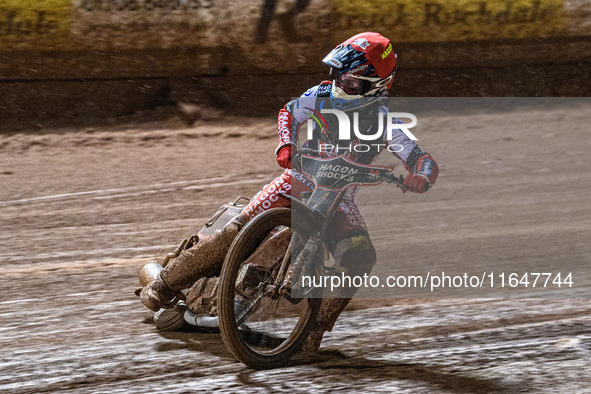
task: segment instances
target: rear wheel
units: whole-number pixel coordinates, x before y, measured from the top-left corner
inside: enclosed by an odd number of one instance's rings
[[[252,219],[242,230],[234,241],[226,257],[220,279],[220,286],[218,294],[218,303],[221,333],[226,345],[239,360],[254,368],[261,369],[274,368],[285,364],[302,346],[315,322],[320,308],[321,298],[306,297],[297,299],[291,298],[289,293],[273,292],[283,259],[290,265],[291,257],[288,244],[296,248],[301,247],[307,240],[304,230],[291,228],[291,210],[286,208],[277,208],[265,212]],[[287,236],[287,242],[276,242],[270,241],[274,237]]]

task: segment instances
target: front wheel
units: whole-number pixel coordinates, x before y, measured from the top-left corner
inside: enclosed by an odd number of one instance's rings
[[[285,364],[302,346],[316,321],[322,299],[309,296],[298,299],[291,298],[288,294],[270,290],[277,288],[276,283],[283,281],[283,274],[289,270],[280,270],[283,262],[288,269],[291,262],[291,249],[301,247],[306,241],[305,230],[291,228],[291,210],[286,208],[277,208],[264,212],[253,219],[243,228],[234,241],[226,257],[220,278],[218,294],[218,302],[220,329],[225,344],[236,357],[248,366],[259,369],[275,368]],[[284,240],[277,240],[283,236]]]

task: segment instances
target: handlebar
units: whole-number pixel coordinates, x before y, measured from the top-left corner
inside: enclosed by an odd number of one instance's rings
[[[382,177],[383,180],[388,183],[394,183],[397,187],[402,188],[406,188],[403,183],[405,178],[401,175],[397,176],[391,173]]]
[[[389,183],[395,183],[398,188],[401,188],[403,193],[405,193],[408,189],[406,185],[404,185],[404,178],[401,174],[398,178],[393,174],[388,174],[382,178],[385,181]],[[430,182],[426,182],[424,192],[428,191],[431,187],[432,186]]]
[[[408,189],[406,185],[404,185],[404,177],[401,175],[397,176],[391,173],[381,176],[375,176],[381,178],[384,182],[395,184],[399,188],[400,188],[404,194]],[[301,170],[301,159],[300,161],[301,154],[318,155],[322,152],[317,150],[306,148],[300,148],[293,156],[292,164],[295,169]],[[425,192],[431,188],[431,185],[428,181],[425,185]]]

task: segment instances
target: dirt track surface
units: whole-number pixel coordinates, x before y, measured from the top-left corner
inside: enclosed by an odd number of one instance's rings
[[[360,194],[360,200],[371,203],[364,213],[381,260],[387,260],[395,238],[396,265],[437,272],[453,266],[472,273],[521,267],[558,271],[574,270],[575,298],[557,298],[556,288],[536,299],[490,299],[485,293],[458,299],[408,299],[356,300],[326,337],[319,357],[295,359],[288,367],[270,371],[253,371],[233,359],[218,335],[192,332],[160,333],[146,321],[146,312],[134,295],[139,267],[169,252],[179,240],[194,232],[221,204],[241,195],[249,197],[279,172],[272,153],[276,144],[274,120],[234,119],[224,123],[203,123],[187,129],[174,119],[168,122],[132,124],[104,129],[62,130],[5,135],[0,138],[0,264],[0,392],[174,392],[251,389],[263,392],[285,390],[397,390],[403,392],[492,392],[543,391],[586,392],[591,386],[591,314],[588,267],[591,260],[589,192],[591,188],[589,108],[577,107],[424,119],[418,141],[441,163],[440,182],[424,196],[388,192],[396,210],[386,213],[372,202],[385,192]],[[394,268],[387,264],[375,266],[382,273]],[[381,217],[396,218],[385,227]],[[497,290],[488,296],[507,296]]]

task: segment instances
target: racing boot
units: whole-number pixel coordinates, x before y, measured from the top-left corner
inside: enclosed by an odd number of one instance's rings
[[[150,284],[144,287],[139,294],[141,302],[149,309],[153,311],[159,311],[163,307],[167,305],[179,294],[164,283],[164,282],[159,274]]]
[[[331,331],[337,319],[349,302],[351,298],[327,298],[322,301],[321,307],[316,322],[304,344],[303,349],[304,352],[317,352],[320,346],[323,336],[326,331]]]
[[[140,291],[140,300],[147,308],[156,311],[169,305],[182,290],[191,287],[198,279],[217,275],[220,271],[226,254],[231,244],[246,220],[240,216],[227,224],[223,229],[219,230],[209,239],[200,239],[196,245],[182,252],[165,266],[154,281]]]
[[[337,272],[342,272],[349,276],[362,276],[370,273],[376,261],[376,254],[369,238],[366,234],[361,234],[349,238],[345,238],[336,245],[334,253],[336,262]],[[326,331],[331,331],[338,317],[346,307],[353,296],[356,292],[358,288],[354,287],[342,287],[331,293],[329,297],[323,299],[319,313],[317,317],[317,321],[304,345],[304,351],[310,352],[314,352],[318,350],[323,336]]]

